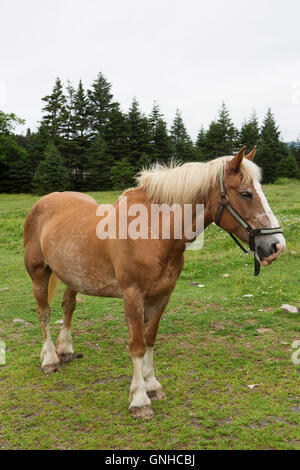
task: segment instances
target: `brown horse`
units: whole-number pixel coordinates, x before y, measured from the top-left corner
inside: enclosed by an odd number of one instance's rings
[[[255,153],[255,149],[246,156],[243,147],[235,157],[222,157],[207,163],[189,163],[181,166],[161,167],[157,166],[140,174],[137,187],[126,191],[127,216],[120,218],[121,204],[119,200],[110,208],[104,208],[88,195],[74,192],[52,193],[42,198],[33,206],[26,219],[24,229],[25,266],[33,281],[33,292],[37,301],[38,316],[43,330],[44,342],[41,354],[42,369],[46,372],[58,371],[59,363],[74,359],[71,335],[71,321],[78,292],[95,296],[123,298],[130,339],[130,351],[134,366],[134,373],[130,391],[130,412],[135,417],[149,418],[154,414],[151,407],[151,400],[166,399],[161,385],[155,378],[153,366],[153,351],[160,319],[183,267],[187,238],[184,233],[180,238],[174,235],[177,222],[174,212],[170,218],[170,237],[162,236],[162,219],[160,215],[158,232],[151,236],[151,205],[176,204],[182,209],[180,224],[185,223],[183,207],[189,203],[193,209],[189,229],[196,229],[196,204],[204,204],[204,229],[215,220],[220,198],[220,173],[224,171],[226,194],[232,205],[253,228],[278,227],[278,223],[271,210],[261,189],[259,168],[251,161]],[[256,235],[257,256],[262,265],[267,265],[276,259],[285,248],[285,241],[282,234]],[[64,320],[62,329],[55,346],[50,336],[50,306],[58,279],[66,284],[63,302]],[[224,210],[219,223],[227,232],[235,234],[243,241],[249,243],[248,233],[229,212]],[[134,224],[138,236],[128,236],[130,230],[123,227],[124,222]],[[115,236],[110,236],[98,225],[105,219]],[[140,218],[138,224],[133,216],[144,211],[146,215],[144,229]]]

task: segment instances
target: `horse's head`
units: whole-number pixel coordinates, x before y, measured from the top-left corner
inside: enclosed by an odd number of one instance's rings
[[[267,229],[278,228],[279,224],[270,207],[262,189],[260,182],[260,170],[252,161],[255,155],[256,147],[245,157],[245,147],[243,147],[235,157],[226,160],[224,176],[221,176],[220,185],[221,198],[216,204],[216,216],[215,221],[225,230],[230,233],[234,234],[244,242],[249,243],[249,227],[253,229]],[[257,259],[265,266],[270,264],[279,257],[286,247],[285,239],[281,233],[272,233],[272,230],[254,230],[252,239],[255,244],[255,250]]]

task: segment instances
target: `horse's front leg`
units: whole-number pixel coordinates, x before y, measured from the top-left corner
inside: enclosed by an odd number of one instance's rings
[[[123,292],[125,312],[130,338],[130,351],[134,366],[134,373],[130,389],[129,402],[130,400],[129,410],[134,418],[150,418],[155,415],[151,407],[151,401],[147,395],[146,385],[144,378],[144,358],[146,350],[146,344],[143,327],[143,313],[144,301],[143,296],[138,289],[132,287]]]
[[[155,300],[145,301],[145,313],[144,332],[146,343],[146,352],[144,358],[144,378],[146,386],[146,390],[148,397],[152,400],[162,400],[167,399],[161,384],[157,380],[154,374],[153,359],[154,346],[161,316],[169,300],[170,294]]]

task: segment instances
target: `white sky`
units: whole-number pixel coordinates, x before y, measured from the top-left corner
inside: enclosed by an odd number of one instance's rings
[[[41,117],[42,97],[50,93],[57,75],[65,82],[69,78],[75,87],[81,77],[85,87],[89,86],[100,70],[113,85],[112,90],[123,111],[127,111],[134,95],[138,100],[144,113],[149,113],[156,99],[170,124],[178,106],[189,132],[194,139],[201,125],[207,126],[215,117],[223,99],[228,106],[235,125],[239,126],[255,107],[261,122],[270,105],[286,141],[296,139],[300,133],[300,0],[71,0],[0,0],[0,108],[6,112],[13,112],[26,120],[26,127],[34,128]]]

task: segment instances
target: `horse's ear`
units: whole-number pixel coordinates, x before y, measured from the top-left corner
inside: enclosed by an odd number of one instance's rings
[[[256,153],[257,148],[255,145],[254,147],[251,151],[251,152],[246,155],[245,154],[245,158],[247,158],[249,160],[253,161]]]
[[[233,157],[229,164],[229,168],[233,171],[235,172],[239,171],[241,164],[242,161],[245,155],[245,152],[246,146],[244,146],[239,150],[238,154]]]

